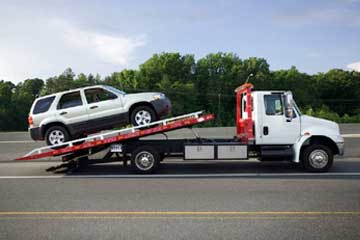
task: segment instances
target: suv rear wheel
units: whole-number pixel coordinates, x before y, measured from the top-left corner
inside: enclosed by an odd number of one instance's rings
[[[53,126],[46,130],[45,137],[47,145],[55,145],[60,144],[66,142],[70,140],[70,136],[68,132],[64,127],[60,126]]]
[[[133,126],[139,126],[148,124],[155,121],[156,119],[156,115],[153,109],[147,106],[141,106],[137,107],[132,111],[130,119]]]

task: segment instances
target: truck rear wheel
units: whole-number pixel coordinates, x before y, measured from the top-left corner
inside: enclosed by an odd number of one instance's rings
[[[134,171],[138,173],[147,174],[155,172],[159,165],[160,160],[160,156],[157,150],[151,147],[145,146],[144,146],[137,148],[131,155],[131,166]]]
[[[315,144],[309,146],[305,148],[302,154],[302,159],[301,159],[303,167],[308,171],[313,172],[327,172],[331,167],[333,163],[333,154],[332,152],[327,146],[319,144]]]

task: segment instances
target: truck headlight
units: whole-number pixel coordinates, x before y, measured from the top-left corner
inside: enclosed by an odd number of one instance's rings
[[[165,94],[159,93],[161,94],[157,94],[153,96],[154,100],[163,99],[165,99]]]

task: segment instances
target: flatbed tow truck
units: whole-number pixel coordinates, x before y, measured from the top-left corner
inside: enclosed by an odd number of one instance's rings
[[[236,89],[236,134],[233,138],[223,139],[201,138],[194,132],[196,139],[168,139],[165,132],[188,127],[214,119],[214,115],[201,112],[196,112],[172,118],[162,120],[145,125],[102,133],[88,137],[66,142],[61,144],[37,148],[17,160],[30,160],[48,157],[61,156],[64,163],[46,170],[53,171],[63,168],[74,170],[84,165],[117,161],[123,161],[125,166],[130,161],[132,169],[138,173],[152,173],[156,171],[164,158],[171,157],[181,158],[185,160],[246,160],[250,158],[256,158],[261,161],[288,161],[301,164],[307,171],[316,172],[326,172],[332,167],[334,155],[342,155],[344,151],[344,140],[340,133],[338,125],[334,122],[302,115],[293,100],[291,91],[253,91],[253,84],[245,83]],[[153,140],[143,139],[143,137],[149,136],[163,133],[167,138]],[[104,151],[108,151],[102,159],[89,159],[89,156]]]

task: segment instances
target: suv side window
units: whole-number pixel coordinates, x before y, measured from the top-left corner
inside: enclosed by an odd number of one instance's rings
[[[264,100],[266,115],[283,115],[283,106],[281,96],[280,94],[273,94],[271,95],[266,95],[264,96]]]
[[[57,109],[64,109],[73,107],[80,106],[83,104],[81,98],[80,91],[76,91],[78,92],[67,93],[69,94],[64,94],[61,98],[58,104]]]
[[[51,96],[53,97],[49,97],[42,99],[38,100],[35,105],[32,113],[35,114],[43,113],[48,111],[51,105],[55,98],[55,96]]]
[[[100,88],[92,88],[94,89],[89,89],[85,90],[85,93],[86,99],[89,105],[90,103],[105,101],[115,99],[118,97],[116,95],[104,89]]]

